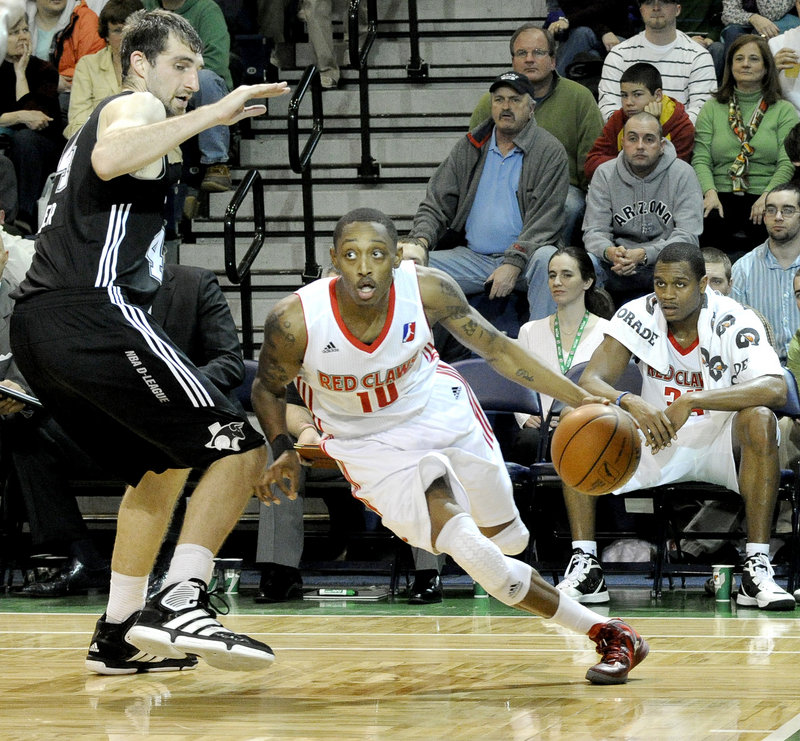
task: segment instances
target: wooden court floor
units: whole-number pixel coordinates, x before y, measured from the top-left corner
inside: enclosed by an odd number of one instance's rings
[[[679,590],[655,603],[644,588],[615,595],[612,612],[631,621],[650,640],[651,654],[623,687],[589,686],[583,676],[596,657],[589,640],[490,600],[448,595],[443,606],[412,607],[403,603],[372,605],[295,603],[269,608],[241,595],[223,622],[269,643],[278,657],[270,671],[231,674],[202,665],[192,672],[114,677],[90,675],[82,663],[103,598],[73,598],[47,604],[0,597],[0,739],[205,739],[398,741],[527,741],[531,739],[772,740],[795,738],[800,730],[800,609],[788,615],[714,608],[713,601]]]

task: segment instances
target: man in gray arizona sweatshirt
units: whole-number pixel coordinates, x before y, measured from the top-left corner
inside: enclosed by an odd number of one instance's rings
[[[663,137],[660,123],[652,114],[641,112],[630,117],[623,128],[623,147],[616,159],[602,164],[597,168],[588,192],[583,227],[585,246],[595,265],[599,284],[613,293],[624,293],[627,301],[634,294],[652,291],[653,265],[663,247],[671,243],[691,243],[697,245],[703,226],[703,202],[701,188],[692,167],[677,158],[673,145]]]

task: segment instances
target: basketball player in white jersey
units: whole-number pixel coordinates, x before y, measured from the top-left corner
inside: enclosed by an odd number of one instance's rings
[[[602,344],[595,351],[579,382],[589,391],[618,404],[635,418],[653,455],[644,455],[636,473],[620,493],[681,481],[699,481],[720,485],[740,493],[745,503],[748,542],[737,604],[769,610],[794,610],[795,598],[776,584],[769,558],[769,540],[779,478],[777,420],[770,407],[781,406],[787,394],[782,368],[761,321],[752,310],[708,288],[703,254],[692,244],[673,244],[663,249],[654,265],[654,293],[634,300],[621,307],[611,321]],[[573,558],[558,589],[583,603],[607,602],[608,594],[597,557],[594,527],[596,499],[563,487],[573,539]],[[634,355],[642,375],[642,390],[638,395],[613,387]]]
[[[484,356],[497,371],[521,384],[576,405],[596,400],[559,373],[554,372],[492,326],[470,306],[456,282],[443,272],[403,262],[394,225],[382,212],[359,208],[343,217],[336,226],[331,258],[340,276],[314,282],[282,300],[269,315],[252,398],[258,416],[271,444],[275,461],[263,477],[256,494],[267,504],[275,500],[269,486],[276,483],[290,498],[295,497],[300,463],[287,433],[284,400],[286,384],[293,379],[324,436],[321,444],[352,484],[353,494],[381,515],[384,524],[407,542],[434,553],[447,553],[485,589],[502,602],[554,620],[558,624],[589,635],[603,659],[586,674],[591,683],[624,684],[630,670],[648,654],[647,642],[622,621],[603,617],[558,592],[526,563],[507,556],[524,551],[529,535],[514,504],[511,485],[496,439],[469,387],[452,367],[440,362],[432,341],[431,326],[440,321],[459,341]]]

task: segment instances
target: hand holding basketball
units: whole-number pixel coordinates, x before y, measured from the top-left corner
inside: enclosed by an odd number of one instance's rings
[[[582,493],[595,496],[605,494],[620,488],[632,477],[638,466],[641,455],[641,444],[638,430],[632,416],[617,406],[600,404],[585,404],[563,415],[553,435],[551,449],[554,467],[564,483]]]

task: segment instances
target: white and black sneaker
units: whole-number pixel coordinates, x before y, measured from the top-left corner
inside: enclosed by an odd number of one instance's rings
[[[761,554],[756,554],[747,558],[743,565],[741,583],[736,600],[738,606],[756,606],[761,609],[776,611],[789,611],[795,608],[795,598],[779,586],[774,580],[774,571],[767,555]]]
[[[209,605],[209,597],[205,583],[198,579],[191,579],[170,585],[148,602],[136,622],[126,634],[126,640],[142,650],[173,658],[182,658],[188,654],[200,656],[213,667],[240,672],[268,668],[274,660],[274,653],[268,645],[244,635],[233,632],[221,625],[216,618],[216,613]]]
[[[141,614],[137,612],[122,623],[108,623],[105,613],[97,622],[85,663],[90,671],[104,675],[119,675],[152,672],[163,672],[189,670],[196,668],[197,660],[195,656],[184,656],[180,658],[167,658],[142,651],[126,641],[125,636]]]
[[[602,568],[594,555],[585,552],[579,548],[575,548],[568,566],[563,580],[555,586],[558,590],[580,603],[589,604],[605,603],[609,601],[609,595]]]

